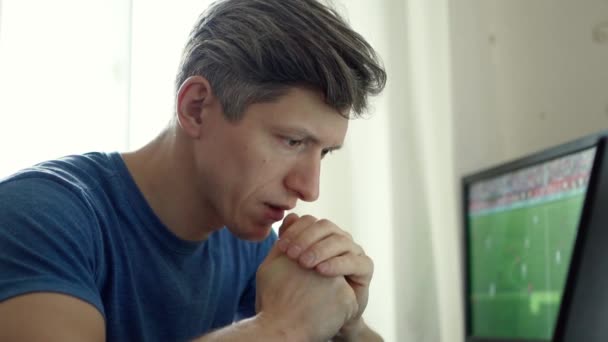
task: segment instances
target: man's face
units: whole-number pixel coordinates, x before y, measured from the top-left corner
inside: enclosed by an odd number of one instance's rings
[[[253,104],[246,109],[243,118],[237,122],[229,122],[224,119],[221,110],[213,111],[203,119],[201,139],[196,142],[195,148],[196,168],[199,179],[198,190],[210,217],[213,221],[227,226],[235,235],[243,239],[260,240],[267,236],[273,223],[282,219],[285,211],[293,208],[298,200],[313,201],[319,197],[319,180],[321,160],[326,153],[343,145],[349,121],[324,102],[320,92],[302,88],[292,88],[287,94],[274,102]]]

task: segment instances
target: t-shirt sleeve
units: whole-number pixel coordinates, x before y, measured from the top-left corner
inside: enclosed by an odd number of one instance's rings
[[[104,315],[103,306],[96,284],[96,264],[94,255],[93,230],[95,226],[94,214],[81,193],[57,180],[41,178],[17,178],[0,183],[0,301],[31,292],[52,292],[66,294],[83,300],[93,305]]]
[[[256,281],[255,274],[259,266],[264,260],[272,247],[277,240],[277,236],[274,230],[272,230],[270,235],[262,242],[257,245],[257,254],[253,270],[254,268],[253,276],[249,279],[248,284],[243,294],[240,299],[237,314],[235,319],[236,321],[254,316],[256,313],[255,309],[256,289]]]

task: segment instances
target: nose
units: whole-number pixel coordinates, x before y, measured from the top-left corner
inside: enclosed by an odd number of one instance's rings
[[[296,193],[299,199],[309,202],[317,200],[319,196],[320,170],[321,159],[319,155],[312,157],[303,159],[294,165],[294,166],[290,171],[285,180],[286,187],[291,191]]]

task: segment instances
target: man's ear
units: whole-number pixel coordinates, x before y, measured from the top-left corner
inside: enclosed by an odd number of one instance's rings
[[[207,79],[201,76],[191,76],[184,81],[178,90],[176,108],[177,121],[185,133],[189,136],[195,138],[199,138],[205,115],[214,96],[210,84]]]

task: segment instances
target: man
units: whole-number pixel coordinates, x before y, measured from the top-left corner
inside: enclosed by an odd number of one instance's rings
[[[319,173],[322,157],[342,145],[351,113],[358,114],[365,110],[367,95],[380,93],[387,78],[371,47],[332,10],[314,0],[229,0],[216,3],[201,16],[188,39],[177,78],[175,118],[158,137],[138,151],[126,153],[91,153],[44,162],[0,182],[0,341],[216,341],[266,341],[381,340],[360,318],[366,306],[373,263],[347,233],[329,221],[308,216],[284,215],[298,200],[313,201],[319,197]],[[270,225],[283,219],[279,243]]]

